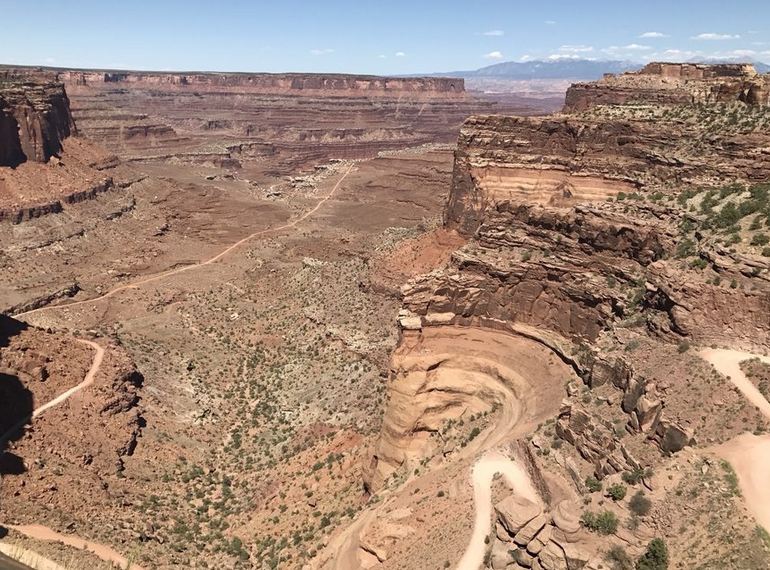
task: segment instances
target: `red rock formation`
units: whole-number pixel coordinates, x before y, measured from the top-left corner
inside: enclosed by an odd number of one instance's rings
[[[574,84],[567,90],[564,112],[580,112],[599,105],[649,104],[658,105],[672,105],[698,103],[712,104],[739,101],[749,104],[765,106],[770,105],[770,75],[759,75],[751,64],[722,64],[718,65],[663,63],[650,63],[641,70],[617,75],[608,74],[601,81]]]
[[[134,87],[157,88],[165,90],[190,90],[210,92],[238,92],[307,95],[330,94],[371,96],[401,94],[419,94],[451,96],[462,96],[464,92],[464,80],[460,78],[430,78],[426,77],[402,78],[339,74],[308,74],[294,73],[278,74],[260,73],[254,74],[238,73],[161,73],[122,71],[67,71],[59,74],[59,78],[67,84],[79,86],[97,86],[104,84],[130,85]]]
[[[62,83],[33,81],[28,77],[16,77],[7,72],[0,76],[0,166],[17,166],[26,161],[47,162],[49,158],[61,152],[63,140],[76,130],[69,108],[69,101]]]

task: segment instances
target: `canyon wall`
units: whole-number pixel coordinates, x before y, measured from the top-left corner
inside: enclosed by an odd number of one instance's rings
[[[63,85],[56,82],[34,81],[27,77],[17,77],[9,73],[0,73],[0,166],[9,166],[14,167],[26,161],[47,162],[49,158],[61,152],[63,140],[76,130],[69,108],[69,101]]]
[[[464,96],[464,80],[460,78],[444,78],[422,77],[404,78],[341,74],[314,74],[292,73],[279,74],[261,73],[254,74],[238,73],[161,73],[122,71],[73,71],[60,72],[58,76],[66,85],[97,87],[101,84],[110,84],[115,87],[131,87],[158,88],[164,90],[188,90],[206,92],[241,92],[269,94],[290,93],[296,95],[351,95],[370,96],[401,94],[421,94],[451,96]]]
[[[599,81],[574,84],[567,90],[564,112],[580,112],[599,105],[615,105],[638,104],[667,105],[728,103],[738,101],[753,105],[765,106],[770,105],[770,75],[757,73],[753,66],[744,64],[726,64],[718,65],[663,63],[654,62],[647,65],[640,71],[614,75],[609,74]]]
[[[591,385],[595,373],[587,363],[623,346],[630,354],[644,338],[663,347],[677,342],[684,352],[692,341],[703,345],[727,341],[744,346],[770,346],[770,254],[749,245],[743,254],[724,244],[724,231],[713,231],[718,208],[706,209],[687,204],[688,194],[714,188],[712,197],[742,196],[733,203],[759,212],[752,226],[765,227],[770,215],[765,184],[770,177],[766,131],[749,121],[743,129],[714,131],[695,119],[672,120],[663,114],[638,116],[618,101],[608,117],[577,113],[540,117],[474,116],[461,127],[444,222],[446,228],[463,234],[469,242],[451,255],[448,265],[413,279],[402,287],[402,309],[398,318],[403,334],[391,371],[391,397],[379,444],[364,482],[375,487],[400,465],[437,454],[437,449],[426,442],[442,422],[479,409],[477,390],[494,374],[479,378],[469,363],[465,378],[470,384],[455,392],[451,409],[430,401],[442,375],[436,372],[449,357],[418,371],[404,365],[404,355],[421,346],[420,357],[429,360],[428,340],[443,331],[493,331],[538,340]],[[613,383],[625,390],[623,412],[632,414],[628,430],[656,440],[667,452],[679,449],[692,440],[692,427],[673,416],[662,421],[663,398],[643,379]],[[618,77],[619,87],[646,98],[636,85],[638,77],[692,82],[688,89],[713,92],[714,82],[753,81],[751,73],[743,66],[679,67],[660,66]],[[598,477],[628,468],[617,457],[612,469],[601,463],[596,470]],[[734,233],[750,229],[749,218]],[[600,91],[607,78],[589,86]],[[744,235],[733,239],[733,244],[752,239]],[[565,409],[563,421],[569,423],[570,411]],[[746,118],[756,115],[747,105]]]
[[[524,117],[490,115],[469,117],[461,129],[455,154],[452,187],[445,213],[445,225],[471,236],[482,221],[486,210],[505,200],[520,204],[536,204],[567,207],[582,202],[604,201],[620,194],[630,194],[642,188],[666,188],[694,184],[711,185],[720,180],[762,182],[770,178],[770,154],[767,150],[767,137],[761,133],[722,134],[718,146],[705,141],[696,149],[692,143],[704,136],[698,124],[659,121],[652,125],[649,121],[620,118],[611,120],[586,116],[560,115],[545,117]]]

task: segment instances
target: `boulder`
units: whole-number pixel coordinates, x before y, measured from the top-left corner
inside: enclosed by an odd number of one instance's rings
[[[509,534],[514,535],[521,530],[524,526],[535,518],[542,514],[542,507],[520,495],[512,494],[498,503],[495,507],[499,521]]]
[[[553,523],[558,528],[567,534],[573,534],[579,531],[581,527],[580,522],[580,512],[578,507],[573,501],[567,500],[563,500],[556,505],[552,512]]]
[[[547,517],[543,514],[540,514],[527,523],[518,531],[514,537],[514,542],[521,546],[525,546],[535,538],[535,537],[545,525],[548,521]]]
[[[652,393],[648,392],[640,397],[637,402],[635,409],[636,418],[638,422],[639,428],[642,432],[654,432],[661,415],[663,406],[663,402]]]
[[[495,541],[491,553],[491,558],[490,560],[493,570],[504,570],[513,560],[510,551],[511,549],[509,545],[499,541]]]
[[[573,543],[565,543],[567,544],[560,545],[563,550],[568,570],[581,570],[584,568],[591,557],[591,555],[582,548]]]
[[[673,453],[679,451],[692,442],[694,437],[694,431],[692,428],[680,426],[681,425],[666,422],[662,427],[662,434],[660,446],[662,451]],[[658,431],[660,432],[660,427]]]
[[[544,570],[568,570],[564,552],[557,544],[551,541],[541,550],[538,557],[538,561]]]
[[[535,559],[535,558],[531,555],[524,549],[517,549],[514,554],[514,560],[521,566],[527,568],[531,568]]]

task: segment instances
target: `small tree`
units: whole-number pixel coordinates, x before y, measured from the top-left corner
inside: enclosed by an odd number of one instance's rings
[[[652,503],[641,490],[634,494],[630,501],[629,505],[633,513],[639,516],[644,516],[650,513]]]
[[[667,545],[661,538],[655,538],[649,543],[645,552],[636,562],[636,570],[667,570],[669,559]]]
[[[602,483],[598,479],[594,478],[596,477],[588,476],[585,481],[586,487],[590,493],[598,492],[602,490]]]
[[[634,570],[634,564],[633,560],[621,546],[613,546],[606,554],[605,558],[615,570]]]
[[[624,499],[626,495],[627,490],[626,486],[620,483],[612,484],[608,489],[608,496],[615,501],[620,501]]]
[[[618,523],[618,517],[612,512],[607,510],[597,513],[586,511],[581,518],[581,523],[589,530],[600,534],[607,535],[613,534],[617,531]]]

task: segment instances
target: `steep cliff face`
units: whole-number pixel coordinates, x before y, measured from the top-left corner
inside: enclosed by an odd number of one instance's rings
[[[770,154],[766,148],[770,139],[763,130],[739,132],[724,131],[717,137],[694,117],[690,120],[626,116],[607,117],[583,114],[540,117],[475,116],[466,120],[460,132],[455,158],[452,187],[445,213],[445,225],[471,235],[483,220],[485,211],[504,201],[567,207],[577,203],[604,201],[620,194],[631,194],[642,188],[664,190],[683,185],[713,185],[721,181],[739,181],[762,182],[770,178]]]
[[[17,166],[26,161],[47,162],[49,158],[61,152],[63,140],[76,130],[69,108],[69,100],[62,84],[54,82],[37,82],[24,78],[15,78],[6,74],[0,78],[0,166]]]
[[[155,87],[166,89],[209,91],[238,91],[256,93],[330,94],[336,92],[347,95],[359,94],[363,96],[396,94],[400,93],[460,96],[464,95],[464,81],[460,78],[397,78],[360,75],[330,74],[306,74],[290,73],[286,74],[190,73],[168,73],[69,71],[58,74],[64,83],[80,86],[97,86],[103,84]]]
[[[728,103],[738,101],[753,105],[766,106],[770,104],[770,76],[758,74],[753,66],[744,64],[720,65],[650,63],[638,72],[630,72],[620,75],[608,75],[600,81],[574,84],[567,90],[564,112],[580,112],[599,105],[616,105],[639,104],[667,105]]]
[[[436,314],[459,324],[471,324],[480,320],[522,323],[551,330],[576,341],[593,341],[612,319],[621,317],[629,311],[629,302],[622,287],[615,287],[607,277],[631,286],[643,276],[643,267],[660,258],[673,247],[674,237],[649,221],[631,221],[608,208],[576,207],[572,210],[532,205],[515,205],[511,202],[503,202],[487,212],[471,243],[454,254],[449,268],[417,279],[404,288],[404,306],[412,313],[422,316],[425,324],[435,321]]]
[[[459,336],[495,331],[536,339],[567,363],[591,386],[603,384],[601,368],[616,370],[614,365],[593,366],[607,353],[630,354],[615,385],[624,390],[622,410],[631,416],[627,430],[657,441],[665,451],[675,451],[692,441],[692,418],[683,419],[681,402],[671,399],[666,405],[680,411],[662,420],[664,392],[629,371],[645,361],[632,353],[642,341],[665,351],[675,342],[686,352],[690,342],[705,344],[726,342],[770,346],[770,250],[762,250],[752,232],[767,226],[770,215],[768,136],[754,118],[758,111],[742,104],[734,111],[739,129],[716,128],[683,111],[668,115],[658,107],[640,116],[622,104],[614,104],[604,116],[585,113],[537,118],[482,116],[469,118],[461,129],[444,223],[468,237],[468,243],[454,253],[446,266],[412,280],[402,287],[403,309],[398,318],[404,335],[393,359],[391,399],[366,483],[378,487],[385,474],[416,458],[433,456],[440,451],[430,436],[442,422],[459,416],[461,407],[478,415],[480,407],[477,391],[488,385],[506,385],[502,374],[477,375],[469,362],[463,387],[450,407],[429,399],[450,388],[439,384],[445,354],[432,363],[430,340],[448,330]],[[691,68],[659,66],[623,80],[630,93],[637,77],[704,83],[754,80],[745,67]],[[605,456],[609,446],[594,442],[601,459],[585,447],[581,452],[601,477],[634,466],[627,453]],[[582,423],[580,410],[563,409],[563,438],[580,449],[581,440],[565,430],[572,420]],[[413,367],[412,353],[425,360],[425,368]],[[488,361],[503,362],[498,354]]]

